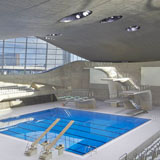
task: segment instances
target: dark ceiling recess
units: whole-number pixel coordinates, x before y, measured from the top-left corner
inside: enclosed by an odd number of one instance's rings
[[[45,36],[45,39],[48,40],[55,40],[55,37],[58,37],[63,35],[60,33],[56,33],[54,34],[49,34]]]
[[[106,18],[105,18],[101,20],[100,19],[100,23],[110,23],[118,20],[122,18],[124,16],[118,15],[120,16],[113,16]]]
[[[126,28],[126,31],[131,32],[138,31],[141,27],[137,25],[133,25],[135,26],[130,26]]]
[[[59,20],[59,22],[67,23],[70,22],[78,20],[88,16],[92,14],[92,11],[88,10],[85,11],[79,12],[78,12],[71,15],[65,17]]]

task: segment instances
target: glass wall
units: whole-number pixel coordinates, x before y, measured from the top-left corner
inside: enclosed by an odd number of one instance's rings
[[[45,71],[52,68],[63,65],[67,63],[79,60],[86,60],[82,58],[81,58],[59,48],[44,41],[35,37],[27,37],[25,38],[20,38],[4,40],[0,40],[0,73],[3,74],[31,74],[43,71]]]

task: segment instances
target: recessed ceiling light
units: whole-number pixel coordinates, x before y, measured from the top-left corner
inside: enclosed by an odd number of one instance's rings
[[[54,33],[56,34],[51,34],[45,35],[48,37],[53,37],[62,36],[62,34],[60,33]]]
[[[103,19],[99,22],[102,23],[110,23],[118,20],[122,18],[124,16],[119,15],[121,16],[113,16],[106,18]]]
[[[130,26],[126,28],[126,31],[131,32],[138,31],[141,27],[137,25],[133,25],[135,26]]]
[[[81,18],[79,14],[77,14],[76,17],[78,19],[80,19]]]
[[[92,15],[92,11],[88,10],[85,11],[79,12],[78,12],[71,15],[65,17],[59,20],[59,22],[63,22],[66,23],[81,19],[82,18],[89,16],[91,13]]]
[[[44,37],[46,40],[55,40],[55,37],[62,36],[62,34],[60,33],[56,33],[54,34],[49,34]]]
[[[49,40],[56,40],[54,38],[48,37],[44,37],[44,39]]]

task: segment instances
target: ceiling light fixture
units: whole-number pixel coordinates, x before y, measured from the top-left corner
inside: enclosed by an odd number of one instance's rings
[[[100,19],[100,23],[110,23],[118,20],[122,18],[124,16],[119,15],[121,16],[113,16],[106,18],[105,18],[101,20]]]
[[[54,33],[56,34],[51,34],[45,35],[48,37],[55,37],[63,35],[60,33]]]
[[[55,40],[55,39],[50,37],[46,37],[43,39],[50,40]]]
[[[138,31],[141,27],[137,25],[133,25],[135,26],[130,26],[126,28],[126,31],[131,32]]]
[[[76,17],[78,19],[80,19],[81,18],[79,14],[77,14]]]
[[[44,39],[49,40],[55,40],[55,37],[58,37],[63,35],[60,33],[56,33],[54,34],[49,34],[44,37]]]
[[[88,10],[80,12],[78,12],[71,15],[65,17],[59,20],[59,22],[67,23],[70,22],[81,19],[90,15],[91,13],[92,15],[92,11]]]

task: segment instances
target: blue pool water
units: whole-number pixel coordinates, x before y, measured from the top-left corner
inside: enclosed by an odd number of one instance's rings
[[[90,112],[77,110],[60,108],[56,108],[47,110],[23,115],[22,116],[6,119],[0,120],[0,133],[30,141],[34,141],[39,136],[51,125],[56,118],[60,118],[61,119],[46,135],[40,142],[41,143],[47,140],[51,142],[62,130],[69,122],[71,120],[75,121],[69,129],[61,138],[55,145],[64,144],[65,150],[76,154],[83,155],[110,141],[141,125],[148,121],[148,119],[137,118],[133,117],[119,116],[117,115],[105,114],[94,112]]]

